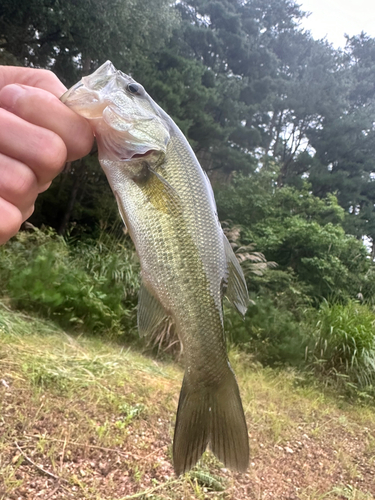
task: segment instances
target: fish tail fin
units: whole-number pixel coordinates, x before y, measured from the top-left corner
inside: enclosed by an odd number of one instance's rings
[[[173,461],[176,474],[179,475],[191,469],[199,459],[205,450],[209,441],[210,433],[209,403],[204,392],[203,394],[198,390],[193,390],[186,381],[185,375],[180,394],[176,420],[173,444]]]
[[[173,444],[173,454],[174,468],[177,475],[186,472],[192,468],[202,455],[209,443],[213,452],[226,467],[239,471],[244,471],[248,468],[249,456],[249,448],[247,427],[237,383],[233,372],[229,370],[226,379],[219,387],[202,390],[195,388],[190,388],[185,375],[180,395]]]
[[[229,369],[224,383],[219,387],[216,395],[212,410],[212,419],[210,441],[210,448],[220,461],[222,461],[227,468],[241,472],[245,472],[248,466],[249,460],[249,442],[247,426],[240,395],[236,379],[232,370]]]

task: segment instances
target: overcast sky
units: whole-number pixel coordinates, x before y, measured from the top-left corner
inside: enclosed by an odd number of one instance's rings
[[[302,23],[302,27],[311,31],[313,38],[318,39],[326,37],[328,41],[333,44],[335,48],[344,47],[345,43],[344,33],[351,36],[356,35],[363,31],[372,37],[375,37],[375,0],[296,0],[296,3],[301,5],[301,10],[311,12],[311,16]]]

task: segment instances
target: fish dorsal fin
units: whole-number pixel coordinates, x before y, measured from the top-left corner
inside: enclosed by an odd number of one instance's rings
[[[142,282],[139,292],[138,303],[138,313],[137,318],[138,328],[140,336],[144,336],[153,332],[168,315],[159,301],[146,287]]]
[[[249,301],[246,283],[241,267],[226,236],[224,234],[224,245],[228,268],[227,287],[225,291],[225,295],[241,315],[245,315]]]

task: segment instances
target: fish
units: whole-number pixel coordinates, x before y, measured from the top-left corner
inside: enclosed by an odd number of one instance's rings
[[[175,473],[179,475],[190,470],[208,447],[227,468],[242,472],[247,470],[249,459],[249,443],[247,425],[236,378],[228,359],[223,320],[223,297],[227,297],[241,315],[245,314],[248,303],[248,294],[244,275],[231,246],[223,232],[219,221],[212,187],[187,140],[173,120],[132,77],[116,69],[108,60],[92,74],[84,77],[61,97],[62,102],[90,122],[98,145],[98,157],[117,201],[119,212],[134,243],[141,267],[141,282],[138,300],[137,322],[140,335],[150,335],[167,317],[173,324],[183,347],[185,369],[177,411],[173,443],[173,462]]]

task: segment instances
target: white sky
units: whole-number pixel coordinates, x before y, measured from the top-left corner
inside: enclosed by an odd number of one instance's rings
[[[296,0],[296,3],[301,5],[301,10],[311,12],[309,18],[305,19],[300,26],[311,31],[312,35],[315,39],[320,39],[326,37],[328,41],[333,44],[335,48],[344,47],[345,43],[344,33],[351,36],[359,34],[362,30],[372,37],[375,37],[375,0]]]

